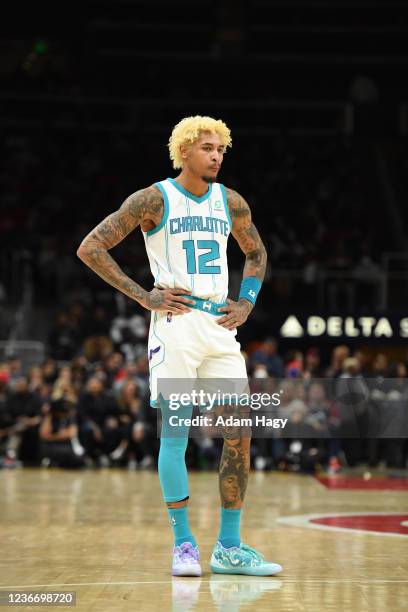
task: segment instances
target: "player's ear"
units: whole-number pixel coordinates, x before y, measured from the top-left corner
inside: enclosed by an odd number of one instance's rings
[[[180,150],[181,156],[183,160],[187,159],[188,156],[189,146],[188,144],[183,144],[181,145],[180,146]]]

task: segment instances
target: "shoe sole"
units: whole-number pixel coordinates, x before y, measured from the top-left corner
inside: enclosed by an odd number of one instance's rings
[[[180,568],[177,568],[172,570],[172,574],[173,576],[200,577],[202,574],[201,567],[184,567]]]
[[[273,566],[258,567],[240,568],[225,568],[221,566],[210,564],[210,567],[213,573],[220,574],[248,575],[251,576],[273,576],[282,572],[282,567],[277,564]]]

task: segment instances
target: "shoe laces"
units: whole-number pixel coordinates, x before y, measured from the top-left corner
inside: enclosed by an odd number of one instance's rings
[[[255,559],[263,561],[264,559],[263,555],[257,551],[253,548],[245,544],[241,543],[241,544],[240,548],[255,558]]]
[[[197,549],[193,547],[193,546],[190,542],[186,542],[182,544],[181,544],[179,548],[180,550],[180,557],[182,561],[186,560],[186,558],[192,558],[197,561],[199,560],[199,554]]]

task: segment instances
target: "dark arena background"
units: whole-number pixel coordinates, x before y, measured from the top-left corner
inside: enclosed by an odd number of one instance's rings
[[[174,610],[397,611],[407,609],[408,463],[408,79],[408,9],[406,2],[394,0],[85,0],[80,3],[62,1],[4,3],[0,23],[0,519],[1,546],[0,604],[20,610],[50,609],[69,604],[82,611]],[[157,475],[158,440],[155,409],[150,408],[147,339],[150,313],[102,281],[77,258],[76,251],[84,236],[131,193],[174,174],[166,145],[174,125],[184,117],[199,114],[221,118],[232,130],[233,148],[226,154],[218,180],[245,196],[268,252],[267,274],[256,307],[237,334],[247,361],[251,390],[282,390],[278,415],[288,419],[286,432],[269,431],[252,439],[250,479],[243,514],[244,539],[284,566],[283,573],[271,578],[211,574],[208,564],[218,527],[218,469],[223,441],[202,433],[190,440],[186,457],[190,480],[190,518],[200,545],[203,568],[202,578],[171,578],[172,535]],[[154,285],[139,228],[111,252],[126,273],[148,290]],[[229,241],[230,297],[237,299],[245,259],[234,240]],[[61,593],[66,599],[43,599]]]

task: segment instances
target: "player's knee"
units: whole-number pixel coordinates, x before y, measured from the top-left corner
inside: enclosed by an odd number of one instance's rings
[[[183,437],[182,436],[173,438],[167,437],[162,437],[160,440],[160,449],[161,451],[165,449],[175,452],[179,451],[180,452],[185,452],[187,448],[188,442],[188,437]]]

